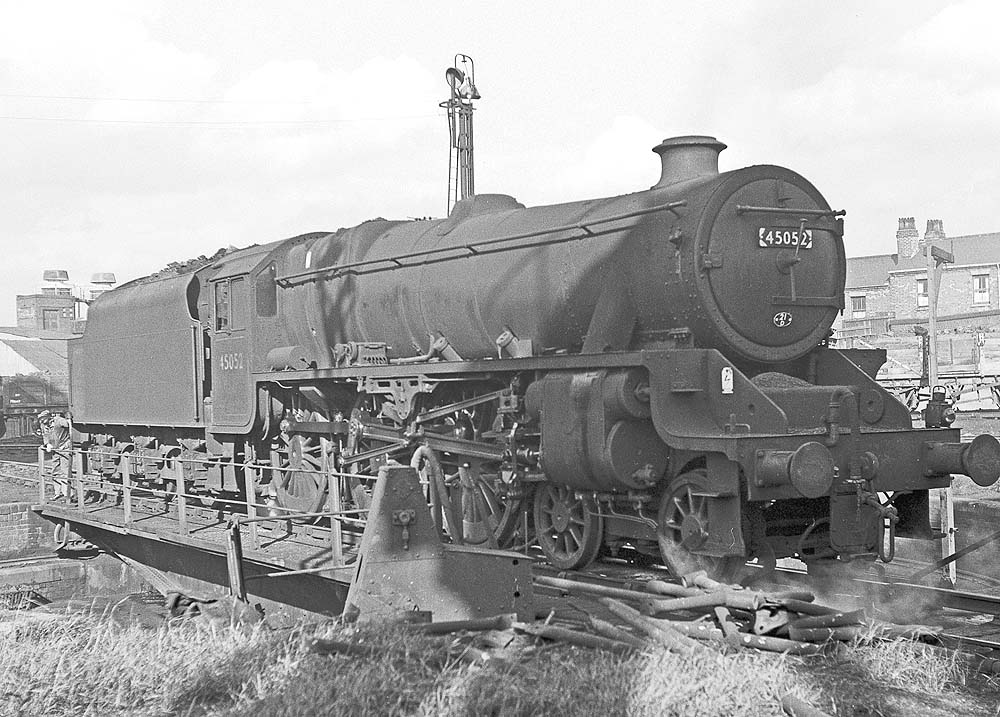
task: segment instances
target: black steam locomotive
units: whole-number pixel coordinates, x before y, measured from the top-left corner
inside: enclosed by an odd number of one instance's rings
[[[180,264],[107,292],[91,306],[85,334],[71,343],[72,414],[91,454],[90,469],[112,475],[124,460],[136,480],[169,482],[179,460],[187,481],[207,491],[250,490],[284,508],[306,514],[324,508],[331,466],[349,503],[365,506],[365,483],[388,460],[411,462],[425,475],[433,511],[452,540],[505,546],[533,531],[552,564],[571,569],[624,546],[661,558],[679,574],[701,566],[719,572],[747,559],[891,557],[893,536],[930,537],[928,489],[948,486],[954,472],[988,485],[1000,477],[1000,442],[984,435],[967,444],[949,427],[912,429],[909,411],[873,380],[885,352],[839,351],[826,344],[832,322],[843,306],[845,267],[842,220],[807,179],[783,167],[756,166],[719,174],[718,155],[726,146],[709,136],[669,138],[657,147],[663,174],[651,189],[621,196],[528,209],[507,195],[479,195],[460,201],[446,220],[372,221],[331,233],[315,233]]]

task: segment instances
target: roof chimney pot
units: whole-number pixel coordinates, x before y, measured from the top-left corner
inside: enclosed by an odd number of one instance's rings
[[[902,258],[909,258],[915,255],[919,251],[920,236],[915,224],[915,217],[900,217],[898,220],[898,229],[896,233],[897,247],[897,254]]]

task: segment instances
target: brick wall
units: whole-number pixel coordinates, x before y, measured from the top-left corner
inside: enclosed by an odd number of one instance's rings
[[[892,296],[889,286],[861,289],[845,290],[844,310],[834,322],[833,328],[844,335],[865,335],[865,328],[878,327],[885,325],[885,321],[893,316],[893,309]],[[854,319],[852,307],[852,297],[865,295],[865,318]],[[874,333],[880,333],[877,329]]]
[[[23,598],[33,594],[39,596],[47,602],[53,602],[86,595],[86,566],[83,562],[68,560],[51,560],[43,563],[18,565],[5,567],[0,571],[0,606],[9,609],[21,606]]]
[[[30,510],[31,503],[14,503],[0,504],[0,559],[13,559],[52,555],[56,545],[53,539],[53,524],[41,518]]]
[[[103,554],[85,561],[57,557],[53,523],[43,519],[30,510],[31,502],[0,504],[0,560],[13,561],[0,568],[0,608],[18,607],[22,597],[31,594],[39,595],[51,602],[76,597],[99,595],[123,596],[149,590],[149,586],[129,567],[115,557]]]
[[[950,315],[984,313],[982,319],[973,318],[962,319],[962,326],[968,329],[983,329],[1000,328],[1000,316],[988,315],[1000,308],[999,294],[1000,282],[996,266],[988,267],[958,267],[942,271],[938,296],[938,317],[944,318]],[[910,272],[889,275],[889,288],[892,309],[897,319],[918,319],[927,322],[928,308],[917,306],[917,280],[926,278],[926,272]],[[974,303],[973,276],[981,274],[988,274],[989,303]]]

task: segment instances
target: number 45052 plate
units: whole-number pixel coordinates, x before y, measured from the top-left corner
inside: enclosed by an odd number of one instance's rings
[[[760,227],[758,231],[759,246],[766,248],[774,247],[808,249],[812,248],[813,242],[813,233],[811,229],[804,230],[776,227]]]

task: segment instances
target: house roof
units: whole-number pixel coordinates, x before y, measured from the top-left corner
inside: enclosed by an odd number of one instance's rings
[[[847,258],[846,289],[880,286],[887,285],[889,272],[897,268],[897,255],[875,255],[871,256]]]
[[[909,271],[926,269],[927,261],[924,255],[920,253],[912,257],[906,258],[891,254],[847,258],[846,286],[847,290],[887,285],[889,272]],[[1000,232],[953,237],[937,241],[936,245],[954,254],[956,265],[984,264],[1000,263]]]
[[[65,340],[13,339],[0,339],[0,342],[12,351],[16,353],[39,372],[54,376],[68,374],[67,349]]]

